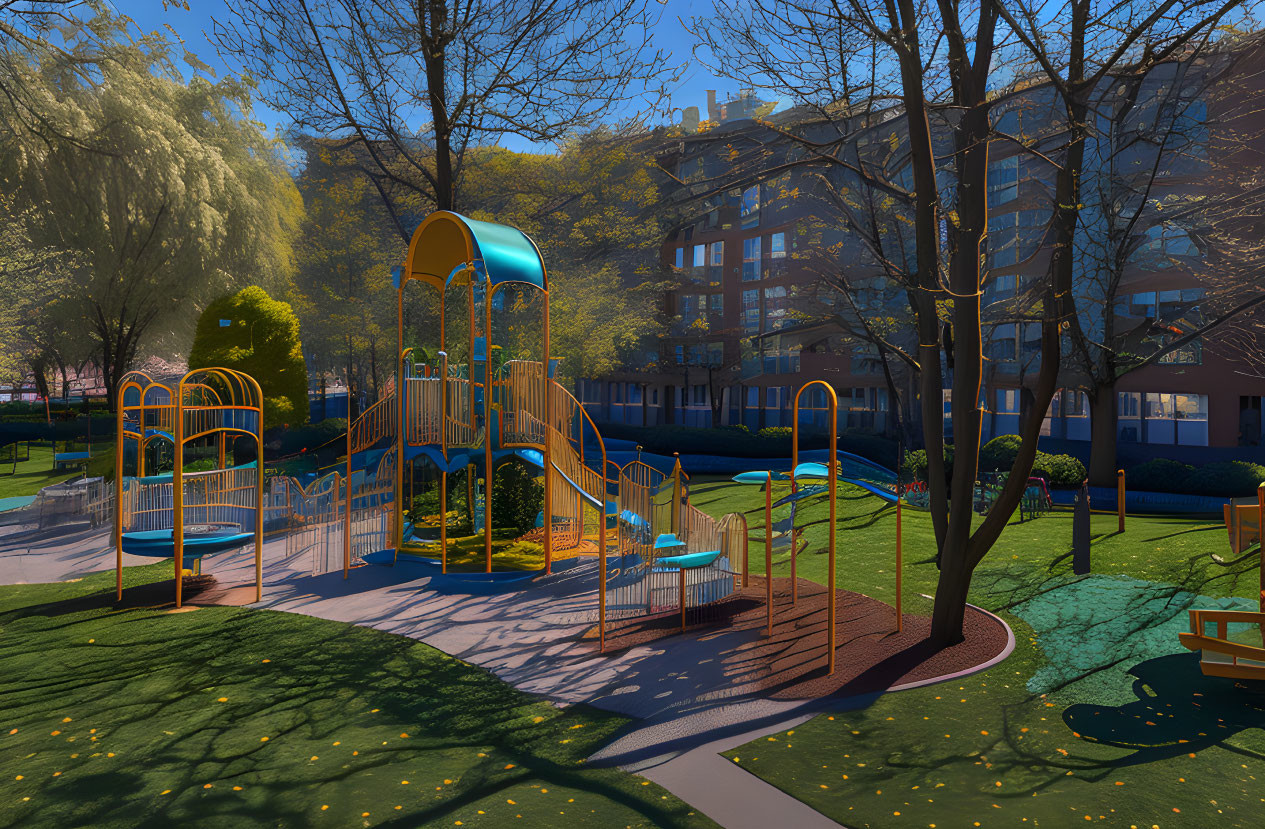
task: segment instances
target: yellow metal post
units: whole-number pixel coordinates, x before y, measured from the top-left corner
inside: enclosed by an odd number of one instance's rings
[[[549,575],[552,570],[553,544],[552,531],[553,505],[552,480],[551,431],[553,427],[549,368],[550,352],[550,316],[548,291],[544,293],[543,373],[543,384],[544,397],[543,404],[545,425],[543,439],[544,495],[543,512],[545,571]]]
[[[682,492],[681,487],[681,467],[679,459],[679,452],[674,452],[674,466],[672,471],[673,483],[673,496],[670,517],[673,532],[679,534],[682,530],[680,524],[682,518],[680,509]]]
[[[118,600],[122,600],[122,551],[121,547],[123,495],[122,483],[124,448],[124,396],[127,383],[125,382],[118,387],[116,406],[115,483],[115,506],[113,526],[113,539],[116,550],[116,591]],[[144,424],[142,420],[141,431],[143,436]],[[14,449],[15,454],[17,449],[15,444]]]
[[[174,402],[175,410],[174,441],[173,500],[173,535],[175,579],[175,603],[177,608],[182,607],[183,539],[183,486],[182,479],[184,432],[183,415],[183,378],[177,385]],[[258,460],[262,463],[262,455]]]
[[[792,482],[795,478],[794,469],[798,459],[798,441],[799,401],[804,391],[814,385],[821,385],[826,391],[830,424],[829,453],[827,464],[828,475],[829,518],[828,531],[828,570],[827,587],[828,597],[827,652],[828,674],[833,674],[835,669],[836,611],[836,501],[838,472],[837,449],[837,394],[831,385],[821,380],[813,380],[802,386],[795,395],[792,410]]]
[[[404,363],[402,298],[405,282],[401,280],[397,295],[397,369],[396,376],[397,416],[396,453],[394,499],[394,516],[393,539],[395,550],[393,565],[398,561],[399,550],[402,545],[403,523],[403,474],[405,439],[405,383],[403,367]]]
[[[1117,493],[1118,533],[1125,533],[1125,515],[1126,493],[1126,475],[1124,469],[1118,469]]]
[[[353,498],[352,485],[353,423],[351,417],[350,377],[347,377],[347,406],[348,424],[346,436],[346,494],[344,524],[343,557],[343,570],[344,580],[349,577],[352,531],[352,508]]]
[[[902,592],[903,560],[902,549],[902,489],[898,471],[896,486],[896,611],[897,633],[903,632]]]
[[[492,572],[492,496],[494,475],[492,441],[493,431],[491,418],[493,389],[491,326],[492,296],[494,289],[492,282],[488,278],[484,292],[485,323],[484,334],[485,343],[484,358],[484,442],[485,446],[484,527],[485,569],[488,574]]]
[[[262,432],[263,428],[263,394],[258,382],[251,378],[255,393],[259,419],[256,425],[256,476],[255,545],[255,563],[257,587],[255,602],[262,601],[262,565],[264,469]],[[220,435],[222,442],[224,435],[222,431]]]
[[[1265,481],[1258,486],[1258,538],[1261,550],[1265,550]],[[1265,614],[1265,553],[1262,557],[1258,568],[1259,574],[1259,610]],[[1236,511],[1232,505],[1232,511]]]
[[[766,634],[771,637],[772,631],[773,605],[773,593],[771,568],[772,564],[772,544],[771,513],[773,476],[771,470],[767,472],[765,514],[765,566],[766,588],[766,615],[767,627]]]

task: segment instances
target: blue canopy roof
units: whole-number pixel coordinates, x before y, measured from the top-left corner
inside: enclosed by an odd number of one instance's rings
[[[476,282],[496,285],[515,282],[529,284],[544,290],[548,288],[545,269],[537,248],[533,241],[520,230],[504,225],[470,219],[450,211],[437,211],[425,220],[413,234],[408,257],[410,277],[422,279],[438,287],[446,287],[470,265],[474,268]]]

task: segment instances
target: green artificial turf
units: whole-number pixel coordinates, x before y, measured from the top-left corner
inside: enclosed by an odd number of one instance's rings
[[[1187,607],[1252,607],[1257,587],[1259,558],[1252,556],[1227,568],[1215,563],[1209,554],[1230,555],[1225,528],[1200,518],[1130,516],[1125,534],[1117,534],[1114,515],[1093,515],[1092,576],[1071,574],[1071,513],[1057,512],[1026,522],[1013,521],[974,574],[970,601],[1000,613],[1016,632],[1017,648],[1003,664],[965,679],[883,696],[860,709],[821,716],[797,728],[746,744],[725,756],[824,813],[850,826],[1071,826],[1086,823],[1153,827],[1260,827],[1265,801],[1265,690],[1201,676],[1196,655],[1182,649],[1176,634],[1187,627]],[[850,486],[841,486],[838,504],[838,585],[890,602],[894,599],[895,508]],[[905,608],[927,613],[936,580],[929,515],[908,509],[903,512]],[[716,515],[741,510],[749,522],[753,571],[763,569],[763,493],[761,487],[695,479],[691,502]],[[799,575],[824,582],[826,570],[825,498],[802,510],[797,523],[806,528],[808,548],[799,558]],[[787,554],[776,558],[775,575],[788,574]]]
[[[656,786],[620,771],[587,768],[582,759],[607,741],[627,720],[583,706],[558,708],[525,695],[486,672],[409,639],[365,628],[286,613],[210,606],[177,613],[161,607],[113,608],[113,574],[94,574],[75,584],[0,587],[0,827],[167,826],[713,826],[711,822]],[[161,579],[164,566],[127,569],[129,586]]]
[[[68,466],[53,470],[53,452],[51,446],[32,444],[29,451],[30,459],[16,463],[16,472],[13,463],[0,463],[0,498],[35,495],[41,488],[78,476],[82,469],[78,467]],[[86,469],[88,476],[98,476],[113,472],[113,443],[99,442],[92,445],[92,457],[89,461]]]

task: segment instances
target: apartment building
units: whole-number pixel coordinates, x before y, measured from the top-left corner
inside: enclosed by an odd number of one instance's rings
[[[1246,261],[1235,270],[1217,247],[1218,238],[1262,236],[1258,215],[1201,215],[1195,202],[1231,201],[1229,168],[1265,167],[1265,153],[1229,135],[1261,137],[1259,115],[1244,103],[1260,87],[1250,67],[1221,72],[1170,63],[1142,79],[1088,152],[1083,231],[1075,271],[1080,339],[1065,338],[1060,389],[1045,416],[1043,436],[1083,442],[1092,438],[1091,410],[1113,420],[1119,442],[1149,445],[1159,455],[1169,446],[1253,447],[1261,444],[1265,381],[1242,352],[1242,342],[1220,328],[1196,338],[1189,335],[1260,287]],[[768,105],[749,93],[720,106],[709,96],[708,122],[696,133],[687,111],[682,135],[664,141],[658,160],[687,188],[708,194],[663,243],[662,259],[676,277],[663,309],[670,328],[636,369],[581,382],[579,391],[590,412],[604,421],[638,424],[789,426],[793,391],[809,379],[826,379],[840,396],[840,427],[891,435],[896,426],[893,398],[901,400],[901,418],[916,426],[915,382],[905,366],[890,358],[885,369],[877,349],[840,320],[869,306],[897,318],[905,297],[859,241],[840,229],[823,239],[819,215],[802,193],[826,181],[843,192],[856,185],[843,174],[793,170],[737,189],[716,189],[746,140],[758,133],[768,143],[767,121],[781,128],[813,129],[796,110],[770,115]],[[1049,265],[1052,167],[1014,142],[998,140],[991,151],[985,316],[984,438],[1017,432],[1024,393],[1040,365],[1039,323],[1022,320]],[[997,103],[997,129],[1054,148],[1063,138],[1054,92],[1036,84]],[[855,141],[898,158],[904,118],[868,115],[874,123],[853,131]],[[851,293],[845,309],[824,285],[833,282]],[[833,273],[821,269],[823,248],[836,257]],[[1213,233],[1203,226],[1238,222],[1232,233]],[[897,166],[890,177],[909,188],[911,175]],[[1112,105],[1120,90],[1105,89],[1103,103]],[[802,418],[822,422],[823,412],[809,410]],[[895,341],[913,336],[896,325]],[[1147,135],[1149,150],[1139,149],[1138,135]],[[819,410],[819,396],[803,402]],[[775,153],[764,162],[777,170]]]

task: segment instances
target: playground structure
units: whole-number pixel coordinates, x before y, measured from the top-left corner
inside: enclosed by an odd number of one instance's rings
[[[650,613],[717,601],[730,593],[745,561],[745,538],[688,504],[687,480],[677,465],[670,475],[635,461],[622,468],[608,460],[603,438],[579,402],[555,378],[556,364],[550,358],[549,282],[541,256],[533,241],[519,230],[439,211],[427,218],[414,233],[404,265],[396,270],[398,363],[394,382],[348,427],[345,476],[351,508],[344,510],[344,576],[358,561],[398,561],[421,541],[437,547],[439,557],[410,556],[438,568],[440,578],[450,574],[450,476],[463,475],[469,528],[483,540],[482,575],[485,584],[551,574],[559,554],[596,554],[599,561],[599,645],[606,645],[608,583],[645,593],[645,602],[618,601],[614,613]],[[500,515],[494,513],[494,481],[504,464],[522,464],[539,481],[543,506],[535,530],[516,528],[520,540],[538,537],[544,558],[538,572],[496,570],[494,549]],[[419,484],[423,495],[437,489],[437,515],[420,515],[415,507]],[[620,551],[614,562],[607,560],[611,546]]]
[[[895,474],[859,457],[837,451],[837,394],[826,381],[812,380],[798,389],[793,402],[791,470],[787,473],[770,470],[743,472],[733,478],[734,482],[763,484],[765,488],[764,532],[765,542],[766,634],[772,635],[774,609],[772,562],[774,550],[789,550],[791,601],[794,605],[798,600],[797,557],[803,549],[798,542],[797,508],[807,501],[825,495],[828,503],[827,642],[827,674],[835,672],[836,610],[836,499],[838,481],[844,480],[896,505],[896,631],[902,630],[901,591],[902,569],[901,530],[901,489]],[[804,393],[818,388],[825,397],[829,437],[827,463],[799,463],[800,404]],[[775,501],[773,494],[775,485],[787,485],[789,493]],[[775,522],[773,510],[785,507],[785,515]]]
[[[238,548],[254,540],[257,602],[262,596],[263,476],[258,462],[262,459],[262,393],[256,380],[233,369],[209,368],[190,371],[173,388],[156,382],[142,372],[131,372],[119,382],[115,458],[115,503],[113,536],[116,552],[116,589],[122,599],[122,553],[174,560],[176,608],[182,605],[182,580],[185,558],[193,558],[200,573],[202,557]],[[230,435],[252,438],[255,460],[247,465],[228,466]],[[208,447],[214,452],[215,468],[209,471],[185,472],[186,452],[192,446]],[[171,448],[172,471],[146,475],[146,456],[160,445]],[[123,476],[129,439],[135,450],[135,476]]]
[[[66,466],[86,467],[92,457],[91,450],[91,416],[84,417],[87,423],[87,432],[84,442],[84,447],[82,451],[75,449],[73,440],[67,439],[65,450],[61,452],[57,452],[57,442],[55,432],[53,438],[53,445],[52,462],[54,471]]]
[[[1189,609],[1190,631],[1179,634],[1180,642],[1190,650],[1199,651],[1201,671],[1206,675],[1240,679],[1265,680],[1265,559],[1261,558],[1261,527],[1265,525],[1265,483],[1261,483],[1253,503],[1245,503],[1246,499],[1232,499],[1225,507],[1224,516],[1232,551],[1236,556],[1245,555],[1249,546],[1255,543],[1259,569],[1258,611],[1203,609]]]

